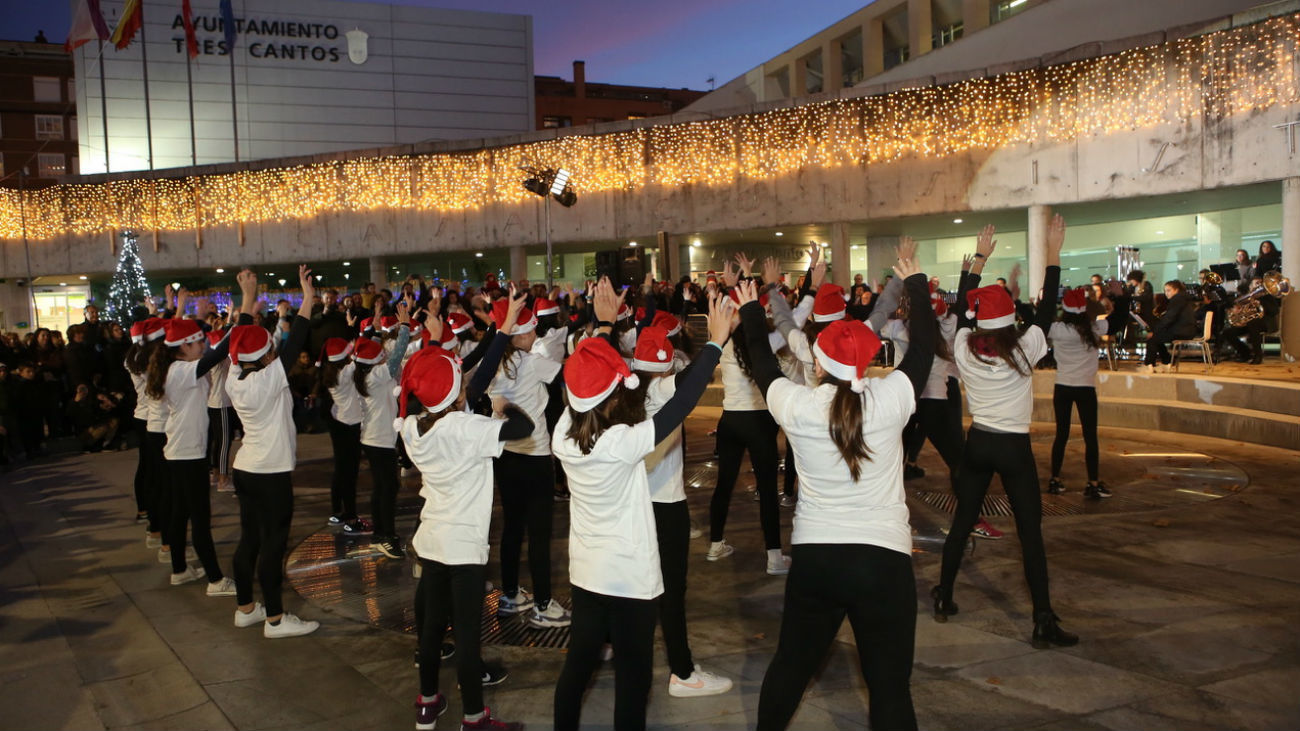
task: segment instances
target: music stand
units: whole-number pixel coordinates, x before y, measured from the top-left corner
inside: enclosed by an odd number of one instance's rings
[[[1231,281],[1235,281],[1240,279],[1240,273],[1235,263],[1224,263],[1222,264],[1216,264],[1209,267],[1211,271],[1220,275],[1224,282]]]

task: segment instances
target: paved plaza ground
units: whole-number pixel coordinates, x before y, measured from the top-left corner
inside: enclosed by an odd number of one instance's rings
[[[1300,528],[1296,453],[1233,442],[1120,429],[1103,429],[1103,474],[1118,495],[1110,502],[1087,505],[1079,494],[1083,458],[1077,435],[1067,459],[1072,492],[1045,499],[1045,528],[1055,608],[1068,628],[1083,638],[1074,649],[1035,651],[1028,642],[1032,621],[1012,522],[995,498],[988,503],[992,522],[1009,534],[1002,542],[980,541],[963,569],[955,593],[962,612],[943,626],[931,621],[927,601],[919,604],[912,692],[923,729],[1300,729]],[[0,729],[311,729],[410,729],[417,686],[413,636],[404,631],[413,583],[408,568],[327,532],[329,439],[303,435],[286,599],[288,609],[323,624],[311,637],[272,641],[232,625],[233,600],[205,598],[201,584],[173,587],[133,520],[134,451],[50,459],[0,476]],[[689,601],[692,646],[699,663],[738,681],[731,694],[701,699],[670,698],[661,642],[648,720],[651,728],[752,729],[761,679],[775,647],[785,579],[765,576],[751,474],[744,473],[733,500],[727,537],[738,553],[719,563],[706,563],[707,537],[692,542]],[[512,675],[486,696],[495,713],[537,729],[550,728],[551,697],[565,650],[503,625],[499,643],[485,646],[485,656],[503,661]],[[867,699],[847,625],[791,727],[799,729],[865,729]],[[929,447],[921,460],[930,475],[907,485],[913,518],[918,596],[926,597],[938,574],[947,477]],[[717,411],[701,408],[688,422],[688,485],[692,515],[705,525],[712,484],[709,431]],[[584,708],[584,727],[607,730],[612,724],[612,672],[599,675]],[[235,499],[214,493],[215,535],[226,568],[238,536]],[[556,517],[557,594],[567,602],[567,508],[559,504]],[[400,523],[408,531],[415,512],[416,476],[405,479]],[[453,707],[440,726],[455,729],[459,705],[452,662],[442,672]],[[1039,429],[1034,446],[1044,473],[1049,437]],[[499,579],[495,547],[488,577]],[[781,511],[787,541],[792,510]]]

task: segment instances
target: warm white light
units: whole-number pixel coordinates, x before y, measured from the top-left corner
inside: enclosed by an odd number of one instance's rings
[[[84,281],[88,279],[88,277],[84,275],[80,275],[79,278],[80,280]]]
[[[350,261],[345,261],[341,263],[344,267],[352,265]]]
[[[172,286],[173,290],[179,290],[181,287],[180,283],[176,282],[173,282],[171,286]]]
[[[783,232],[777,231],[779,232],[775,232],[775,236],[779,237],[783,236]]]
[[[286,279],[282,278],[281,278],[277,280],[282,287],[286,284]]]
[[[223,273],[225,272],[224,268],[216,268],[216,273]]]
[[[1164,235],[1165,232],[1161,230],[1158,230],[1154,233],[1157,235]]]
[[[67,286],[65,282],[61,282],[60,281],[59,286]]]
[[[961,218],[954,218],[953,221],[954,224],[959,224],[963,223],[963,219]]]
[[[476,252],[475,255],[476,258],[481,258],[483,257],[483,253],[481,252]]]
[[[850,246],[851,250],[856,250],[860,247],[857,245],[852,245]]]
[[[701,242],[700,239],[696,238],[696,239],[692,240],[692,246],[697,248],[701,246]]]
[[[344,276],[345,280],[350,279],[350,274],[346,273],[342,276]]]
[[[628,245],[632,247],[633,247],[637,246],[637,242],[634,241],[630,241]]]
[[[317,274],[316,273],[315,278],[317,281],[321,280],[322,276],[323,275]]]

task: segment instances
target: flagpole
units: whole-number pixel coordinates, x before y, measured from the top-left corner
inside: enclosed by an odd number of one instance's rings
[[[109,138],[107,122],[107,106],[105,72],[104,65],[105,61],[103,45],[103,41],[99,40],[99,55],[97,61],[99,65],[99,78],[101,94],[101,110],[104,146],[105,173],[111,172],[109,149]]]
[[[237,163],[240,159],[237,115],[236,96],[236,83],[234,57],[234,50],[233,45],[227,49],[230,63],[231,98],[232,120],[234,151],[234,158]]]
[[[139,10],[140,16],[140,36],[142,56],[142,64],[144,88],[144,95],[146,110],[146,128],[148,155],[149,169],[154,170],[154,157],[152,139],[150,98],[147,65],[147,45],[145,29],[146,24],[143,13],[144,1],[140,0]]]
[[[187,83],[188,97],[190,120],[191,146],[191,153],[192,165],[197,166],[197,155],[195,125],[193,92],[191,66],[191,59],[187,44],[186,53],[186,61]]]

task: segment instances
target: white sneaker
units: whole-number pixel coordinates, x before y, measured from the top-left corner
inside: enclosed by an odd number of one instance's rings
[[[246,628],[264,622],[266,618],[266,614],[264,606],[258,601],[251,612],[245,613],[236,608],[234,618],[234,623],[237,628]]]
[[[610,662],[614,657],[614,651],[610,643],[603,643],[601,654],[601,658],[603,662]]]
[[[712,542],[710,548],[706,556],[706,560],[711,561],[715,561],[732,555],[736,550],[724,541]]]
[[[498,611],[498,616],[510,616],[519,614],[533,607],[534,603],[532,595],[521,586],[513,596],[502,594],[499,600]]]
[[[160,548],[162,544],[160,536],[154,536],[146,530],[146,549],[156,549]]]
[[[284,612],[277,625],[273,625],[269,620],[263,624],[263,631],[264,637],[269,639],[295,637],[310,634],[319,628],[319,623],[315,621],[303,620],[290,613]]]
[[[689,537],[692,539],[697,539],[703,536],[703,532],[699,527],[691,526],[689,533]]]
[[[236,596],[236,586],[232,578],[228,577],[224,577],[220,580],[215,582],[209,582],[208,586],[206,590],[206,595],[210,597],[229,597]]]
[[[205,570],[201,567],[196,568],[187,566],[185,571],[180,573],[171,573],[170,582],[172,586],[177,586],[193,582],[205,576]]]
[[[674,697],[698,697],[722,694],[732,689],[733,683],[731,679],[719,676],[703,670],[699,665],[695,665],[693,673],[685,679],[680,678],[674,674],[670,675],[669,694]]]
[[[543,629],[559,627],[568,627],[571,623],[571,614],[557,601],[551,598],[545,606],[535,605],[528,619],[528,623],[535,628]]]
[[[185,552],[186,562],[197,562],[198,558],[195,550],[191,547],[187,547]]]
[[[418,559],[412,564],[412,569],[411,569],[413,578],[418,579],[422,578],[422,565]]]
[[[158,552],[158,562],[164,564],[171,564],[171,554],[169,550],[164,550],[160,548]]]
[[[770,575],[776,576],[779,575],[785,575],[789,573],[791,562],[791,557],[784,555],[777,557],[768,557],[766,572]]]

